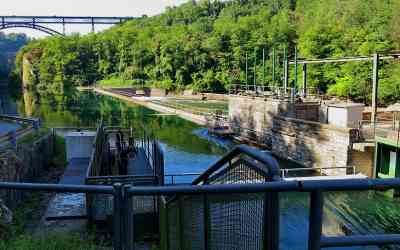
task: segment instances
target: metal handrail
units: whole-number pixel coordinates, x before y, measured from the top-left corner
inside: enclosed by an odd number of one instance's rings
[[[283,178],[287,177],[286,176],[289,172],[306,171],[325,170],[342,169],[352,169],[352,172],[354,176],[356,173],[356,167],[354,166],[348,166],[346,167],[321,167],[303,168],[291,168],[281,169],[281,177]]]
[[[262,163],[265,167],[264,172],[267,177],[272,180],[280,180],[280,169],[279,164],[270,152],[262,152],[251,147],[244,145],[239,145],[229,152],[222,157],[209,167],[204,173],[194,180],[192,184],[196,185],[207,180],[210,176],[232,160],[242,154],[244,154]]]
[[[308,250],[318,250],[323,247],[358,246],[377,245],[400,244],[400,235],[396,234],[375,234],[359,236],[331,236],[327,237],[322,235],[323,192],[338,191],[365,191],[370,190],[383,191],[400,188],[400,178],[392,179],[364,179],[342,180],[335,180],[279,181],[255,184],[232,184],[210,185],[164,186],[144,187],[123,186],[119,184],[112,186],[100,186],[47,184],[19,183],[0,182],[0,189],[19,190],[23,191],[71,193],[87,193],[107,194],[113,196],[114,206],[113,212],[114,220],[114,249],[119,250],[128,249],[129,242],[132,238],[131,230],[126,231],[124,227],[134,223],[127,223],[128,219],[135,219],[129,217],[129,211],[132,209],[130,200],[134,196],[155,196],[188,195],[227,194],[245,194],[256,193],[277,194],[281,192],[307,192],[311,193],[310,204]],[[274,240],[277,240],[279,248],[279,231],[273,233]],[[272,250],[277,250],[276,246],[269,247],[263,249]],[[263,224],[266,229],[270,228],[270,224],[264,222]],[[266,196],[266,203],[268,200],[268,196]],[[134,246],[129,249],[133,250]]]

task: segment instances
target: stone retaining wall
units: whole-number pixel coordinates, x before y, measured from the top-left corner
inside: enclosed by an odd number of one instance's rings
[[[282,158],[291,160],[307,167],[327,167],[331,169],[323,172],[330,175],[337,174],[346,174],[346,169],[333,169],[334,167],[345,167],[349,165],[350,161],[351,138],[350,133],[350,129],[344,129],[321,123],[292,118],[296,116],[296,110],[290,103],[278,100],[267,100],[259,98],[231,97],[229,103],[230,120],[235,130],[242,135],[247,137],[251,137],[261,143],[268,145],[273,153]]]
[[[0,182],[33,182],[40,174],[40,173],[48,168],[52,162],[55,148],[54,141],[54,135],[49,134],[29,145],[19,145],[17,151],[10,150],[0,155]],[[14,191],[0,191],[0,198],[3,198],[10,207],[15,207],[22,197],[22,193]]]

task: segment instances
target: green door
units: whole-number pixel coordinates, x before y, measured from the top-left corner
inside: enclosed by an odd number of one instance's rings
[[[381,157],[380,165],[381,165],[379,169],[378,176],[380,178],[396,178],[396,161],[397,163],[396,152],[394,151],[385,151],[387,152],[382,152]]]

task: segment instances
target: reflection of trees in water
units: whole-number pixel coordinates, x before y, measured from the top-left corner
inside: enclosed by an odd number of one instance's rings
[[[212,143],[197,136],[192,134],[192,131],[200,127],[192,123],[175,116],[156,116],[157,112],[138,105],[119,101],[109,97],[99,96],[91,92],[80,92],[76,91],[64,96],[41,96],[39,99],[34,92],[25,91],[23,96],[24,108],[23,113],[30,116],[40,117],[45,124],[50,127],[72,127],[77,126],[94,127],[101,118],[108,125],[128,127],[133,127],[140,134],[142,123],[146,129],[153,131],[155,136],[165,143],[180,150],[192,153],[213,154],[223,154],[224,150]]]

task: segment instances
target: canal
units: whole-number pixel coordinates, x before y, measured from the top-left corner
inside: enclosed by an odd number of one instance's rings
[[[203,171],[231,147],[231,143],[213,138],[208,136],[206,130],[192,123],[175,116],[161,114],[138,105],[122,102],[109,97],[99,96],[89,92],[74,92],[66,96],[58,97],[39,98],[31,93],[25,93],[15,101],[18,111],[21,115],[40,117],[44,125],[48,127],[94,127],[101,118],[109,125],[119,125],[129,127],[142,122],[145,127],[153,131],[161,142],[165,150],[166,174],[192,172],[197,173]],[[324,233],[331,236],[335,235],[381,233],[400,233],[400,205],[398,200],[390,198],[382,194],[373,192],[342,192],[327,194],[324,211]],[[281,196],[281,249],[306,249],[306,245],[308,230],[308,204],[309,200],[307,194],[289,193]],[[348,249],[381,249],[376,247],[363,247],[361,248],[345,248]]]

